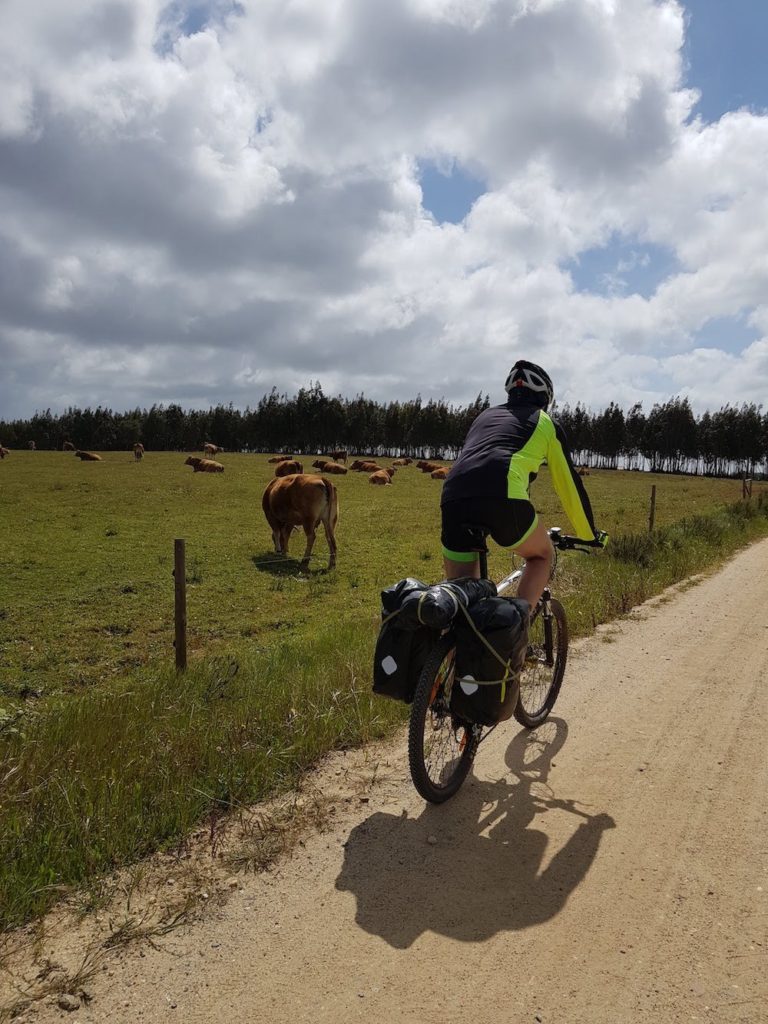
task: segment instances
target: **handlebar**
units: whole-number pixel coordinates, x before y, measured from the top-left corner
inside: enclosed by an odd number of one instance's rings
[[[548,534],[553,544],[553,546],[560,550],[580,550],[586,553],[590,553],[591,549],[604,549],[608,540],[608,534],[604,531],[598,531],[594,540],[585,540],[575,537],[563,534],[560,528],[554,527],[548,530]]]

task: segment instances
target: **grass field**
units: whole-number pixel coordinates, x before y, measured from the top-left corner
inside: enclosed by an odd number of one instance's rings
[[[319,627],[343,618],[365,631],[375,623],[380,588],[409,574],[431,581],[440,578],[439,511],[440,484],[411,467],[398,472],[392,487],[374,488],[361,473],[335,478],[340,504],[338,568],[327,575],[327,546],[320,530],[309,579],[299,578],[297,561],[303,551],[303,533],[293,535],[290,562],[273,553],[270,534],[261,509],[261,494],[273,471],[265,456],[225,454],[225,474],[193,474],[180,453],[150,453],[138,464],[129,453],[104,453],[103,463],[82,463],[69,452],[15,452],[0,465],[0,519],[7,542],[0,552],[0,700],[90,687],[135,668],[173,658],[173,539],[186,539],[190,657],[236,649],[265,652],[291,637],[311,642]],[[594,470],[586,480],[599,526],[614,536],[646,528],[651,484],[657,483],[657,526],[661,527],[739,497],[741,483]],[[568,526],[558,508],[545,471],[534,486],[534,498],[546,522]],[[493,572],[506,572],[505,554],[496,552],[490,563]]]
[[[370,670],[382,588],[408,574],[430,581],[440,578],[439,483],[409,467],[398,472],[392,487],[373,488],[361,474],[336,478],[340,505],[338,568],[327,574],[327,547],[321,534],[308,579],[297,574],[304,536],[292,539],[293,560],[276,558],[261,507],[261,494],[272,473],[265,455],[224,455],[224,475],[192,474],[181,454],[151,453],[138,465],[129,454],[106,453],[102,463],[82,463],[65,453],[14,453],[0,465],[0,520],[4,542],[0,551],[0,929],[42,913],[62,892],[178,839],[207,813],[262,798],[289,785],[325,751],[383,735],[405,717],[405,707],[371,697]],[[586,478],[598,525],[613,535],[608,551],[596,557],[563,556],[554,589],[567,606],[572,634],[584,633],[679,579],[719,561],[747,541],[768,532],[768,502],[762,493],[742,504],[739,483],[603,471]],[[173,670],[173,538],[187,540],[190,670],[180,677]],[[566,527],[544,472],[532,494],[545,522]],[[657,532],[646,533],[651,483],[657,484]],[[508,556],[496,550],[489,561],[492,575],[507,572]]]

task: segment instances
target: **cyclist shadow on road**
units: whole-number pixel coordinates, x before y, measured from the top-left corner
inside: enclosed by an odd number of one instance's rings
[[[366,931],[379,936],[395,948],[407,948],[426,930],[467,942],[484,941],[500,931],[526,929],[554,917],[586,875],[597,854],[603,832],[616,824],[607,813],[593,813],[572,800],[558,799],[547,781],[554,756],[566,740],[567,726],[562,719],[551,718],[535,732],[519,732],[510,743],[505,759],[512,776],[493,782],[469,778],[460,792],[443,807],[426,806],[418,820],[378,811],[353,829],[346,844],[344,862],[335,888],[353,893],[357,900],[356,922]],[[537,817],[547,813],[547,832],[535,828]],[[547,847],[557,847],[545,864]]]

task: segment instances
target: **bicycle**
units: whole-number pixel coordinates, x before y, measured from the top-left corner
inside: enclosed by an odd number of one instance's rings
[[[442,803],[455,794],[466,778],[480,745],[497,726],[487,727],[461,720],[450,710],[451,694],[454,681],[455,643],[454,627],[450,626],[439,634],[424,664],[415,690],[410,717],[408,750],[410,771],[415,788],[424,799],[432,803]],[[566,666],[568,646],[568,627],[564,606],[552,595],[548,584],[533,612],[528,629],[528,644],[524,667],[519,676],[519,692],[513,713],[516,720],[528,730],[542,724],[552,711],[560,691]],[[558,527],[547,531],[556,553],[549,582],[555,575],[558,551],[579,550],[588,553],[590,548],[603,547],[604,537],[589,543],[563,534]],[[471,529],[477,539],[481,577],[488,579],[486,540],[489,532],[480,526]],[[523,569],[515,569],[495,586],[500,596],[519,582]]]

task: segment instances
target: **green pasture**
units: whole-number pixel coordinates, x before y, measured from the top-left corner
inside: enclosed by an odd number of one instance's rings
[[[138,464],[130,453],[104,453],[102,463],[82,463],[69,452],[15,452],[0,464],[0,524],[5,542],[0,549],[0,700],[92,687],[132,669],[173,659],[173,540],[186,539],[190,659],[234,649],[263,652],[294,638],[310,644],[317,631],[342,619],[365,631],[372,631],[381,588],[408,574],[430,581],[440,579],[439,502],[441,484],[411,467],[399,470],[391,487],[372,487],[362,473],[332,478],[339,491],[338,567],[326,574],[327,545],[320,529],[308,579],[298,575],[298,561],[304,549],[303,533],[293,534],[290,561],[275,556],[260,499],[273,470],[265,455],[224,454],[225,474],[194,474],[180,453],[150,453]],[[740,482],[593,470],[586,480],[598,525],[614,536],[646,528],[651,484],[657,483],[657,527],[740,497]],[[545,521],[569,528],[558,508],[545,471],[534,485],[533,497]],[[497,551],[489,563],[496,574],[506,572],[507,556]]]
[[[408,709],[370,693],[371,658],[378,627],[380,589],[408,574],[430,581],[440,579],[439,484],[410,466],[397,472],[392,487],[372,487],[362,474],[335,477],[340,505],[338,568],[326,573],[327,547],[321,531],[308,578],[297,573],[304,535],[294,535],[290,560],[276,557],[261,507],[261,494],[273,471],[264,455],[224,454],[225,474],[193,474],[182,454],[150,453],[137,465],[129,453],[105,453],[102,463],[83,463],[66,453],[14,452],[0,464],[0,929],[15,926],[43,912],[64,893],[163,846],[172,845],[205,816],[263,798],[291,785],[325,752],[384,735],[404,719]],[[566,604],[572,634],[585,633],[677,580],[713,565],[768,530],[768,494],[741,502],[739,482],[602,471],[585,478],[599,525],[613,536],[605,554],[562,556],[553,588]],[[182,676],[173,671],[173,540],[186,539],[190,667]],[[544,472],[534,486],[534,501],[546,523],[567,528]],[[496,550],[489,561],[493,575],[506,573],[510,556]],[[647,533],[651,484],[657,484],[656,531]]]

